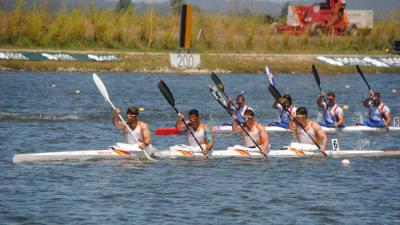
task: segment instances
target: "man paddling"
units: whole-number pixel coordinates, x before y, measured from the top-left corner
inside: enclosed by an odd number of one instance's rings
[[[358,125],[373,127],[389,127],[391,119],[391,115],[389,107],[384,104],[381,100],[381,96],[379,92],[374,92],[370,93],[369,97],[365,99],[363,103],[364,107],[368,108],[369,110],[369,119],[357,124]]]
[[[300,107],[296,110],[296,114],[292,119],[289,125],[289,127],[292,131],[295,138],[297,142],[305,144],[315,145],[316,142],[320,147],[320,151],[326,151],[327,147],[327,143],[328,141],[326,133],[323,131],[321,126],[317,123],[308,119],[308,113],[306,107]]]
[[[325,121],[322,123],[318,123],[322,126],[327,127],[332,127],[336,128],[343,127],[344,120],[344,116],[343,109],[339,106],[336,103],[336,96],[334,92],[328,92],[326,95],[323,93],[320,94],[317,100],[317,104],[321,109],[323,113]],[[324,99],[325,95],[327,100],[325,103]]]
[[[133,106],[127,109],[127,120],[128,118],[127,124],[130,128],[132,131],[132,135],[128,129],[119,119],[120,108],[115,108],[114,112],[113,123],[115,127],[121,130],[121,131],[124,135],[127,142],[127,143],[132,144],[139,142],[138,145],[139,148],[143,149],[150,145],[151,143],[150,133],[149,128],[147,124],[139,120],[139,112],[138,108]]]
[[[245,103],[245,99],[244,95],[241,94],[236,97],[236,104],[237,106],[232,105],[232,103],[230,100],[228,103],[228,108],[230,108],[232,112],[232,114],[236,116],[239,123],[243,123],[244,121],[244,112],[249,108]]]
[[[193,133],[196,138],[202,146],[205,145],[204,152],[207,156],[208,153],[213,147],[214,142],[212,132],[208,127],[206,124],[202,124],[200,121],[200,115],[198,110],[196,109],[191,109],[188,114],[189,120],[187,123],[189,127],[191,127],[194,132]],[[186,134],[187,140],[189,145],[193,147],[199,147],[197,142],[189,132],[193,132],[187,128],[184,122],[184,115],[179,113],[175,127],[179,130],[182,131],[187,131]]]
[[[261,151],[265,154],[267,154],[269,150],[269,138],[267,133],[262,125],[256,121],[254,111],[250,108],[248,108],[244,113],[244,120],[243,127],[251,136],[251,138],[249,136],[245,135],[243,130],[241,126],[239,125],[237,121],[237,117],[234,115],[232,115],[232,129],[234,133],[240,133],[243,139],[245,147],[255,148],[256,146],[252,140],[250,139],[252,138],[255,142],[261,149]]]
[[[295,107],[294,107],[291,96],[288,94],[286,94],[282,96],[282,100],[281,103],[275,101],[272,106],[274,109],[278,110],[279,114],[279,117],[280,121],[278,122],[274,122],[269,124],[268,126],[276,126],[284,128],[288,128],[288,127],[290,120],[290,116],[291,114],[294,115],[297,108]],[[286,107],[287,111],[285,109]]]

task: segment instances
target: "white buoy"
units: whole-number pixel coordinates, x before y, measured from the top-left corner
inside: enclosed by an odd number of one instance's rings
[[[246,92],[242,90],[241,89],[240,93],[243,94]]]
[[[52,84],[51,87],[55,88],[57,86],[54,84]]]
[[[396,89],[392,89],[392,93],[397,93],[397,90]]]
[[[350,88],[350,85],[345,85],[345,89],[346,87],[347,89]]]
[[[78,94],[81,92],[78,90],[76,90],[75,93]]]
[[[341,162],[342,165],[345,166],[349,166],[350,165],[350,161],[347,159],[343,159]]]

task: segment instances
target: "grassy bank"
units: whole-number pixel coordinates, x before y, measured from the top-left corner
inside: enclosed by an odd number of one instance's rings
[[[333,66],[316,60],[314,55],[306,55],[254,54],[201,54],[201,69],[179,70],[170,66],[169,57],[168,53],[151,54],[147,53],[137,53],[133,54],[127,53],[115,53],[121,60],[110,62],[66,61],[36,61],[14,60],[0,60],[0,70],[48,71],[78,71],[97,72],[101,71],[114,72],[149,72],[194,73],[206,73],[213,71],[228,73],[238,73],[242,72],[249,73],[263,73],[266,64],[276,73],[309,73],[312,64],[316,65],[322,73],[334,74],[343,73],[355,73],[355,67],[345,67]],[[367,73],[381,73],[385,72],[394,73],[400,73],[400,68],[390,68],[364,67],[363,70]]]

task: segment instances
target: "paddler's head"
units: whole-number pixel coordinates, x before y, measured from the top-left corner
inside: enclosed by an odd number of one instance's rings
[[[335,101],[336,97],[334,92],[330,92],[328,93],[327,94],[327,102],[329,106],[333,106],[335,105]]]
[[[193,125],[197,125],[199,123],[200,119],[199,111],[196,109],[191,109],[188,114],[189,116],[189,122]]]
[[[374,92],[372,96],[371,103],[376,107],[378,107],[381,103],[381,96],[379,92]]]
[[[242,95],[238,95],[236,99],[236,103],[239,107],[240,108],[244,107],[245,103],[245,97]]]
[[[295,116],[297,121],[301,123],[305,122],[306,121],[308,117],[308,113],[306,108],[304,107],[299,107],[296,111],[296,116]]]
[[[286,94],[282,96],[285,100],[284,103],[286,107],[290,107],[292,104],[292,100],[291,95],[287,94]]]
[[[131,108],[130,106],[127,110],[127,114],[128,122],[133,122],[137,120],[139,115],[139,109],[137,107],[133,106]]]
[[[250,123],[254,121],[255,119],[255,114],[253,109],[252,108],[248,108],[246,111],[245,109],[244,116],[245,123]]]

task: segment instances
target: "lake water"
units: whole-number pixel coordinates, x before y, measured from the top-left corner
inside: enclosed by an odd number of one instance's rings
[[[123,136],[111,124],[112,111],[95,86],[90,73],[31,72],[0,72],[0,224],[242,224],[400,224],[400,166],[398,158],[352,158],[350,167],[343,167],[338,159],[300,160],[292,159],[242,160],[225,159],[192,161],[180,160],[160,160],[154,163],[144,163],[136,161],[111,161],[47,163],[14,165],[11,160],[12,156],[19,153],[69,150],[102,149],[116,142],[124,142]],[[196,108],[200,109],[202,120],[211,125],[218,125],[230,119],[210,94],[207,86],[212,80],[206,75],[99,73],[107,88],[114,104],[125,111],[128,105],[134,104],[145,109],[140,116],[151,128],[175,126],[176,114],[161,95],[155,83],[162,78],[173,92],[178,109],[183,112]],[[226,91],[234,97],[243,91],[248,105],[255,109],[257,120],[264,124],[277,119],[277,114],[271,107],[273,99],[266,88],[268,78],[261,74],[232,74],[219,76],[225,85]],[[368,95],[368,90],[358,73],[337,76],[321,75],[321,85],[324,90],[336,91],[338,104],[351,107],[346,113],[346,124],[350,125],[360,120],[366,113],[360,102]],[[317,119],[318,111],[315,102],[319,91],[311,75],[299,74],[276,74],[277,86],[281,93],[291,93],[296,106],[307,106],[311,118]],[[399,149],[400,133],[340,133],[328,136],[339,139],[340,149]],[[391,108],[392,116],[399,116],[399,93],[391,90],[400,91],[400,77],[396,74],[366,75],[373,90],[380,91],[386,104]],[[174,144],[185,143],[182,136],[161,137],[152,135],[153,145],[160,149],[165,149]],[[222,149],[239,143],[239,137],[232,135],[220,135],[216,134],[216,149]],[[271,148],[277,149],[293,140],[290,134],[270,133]]]

